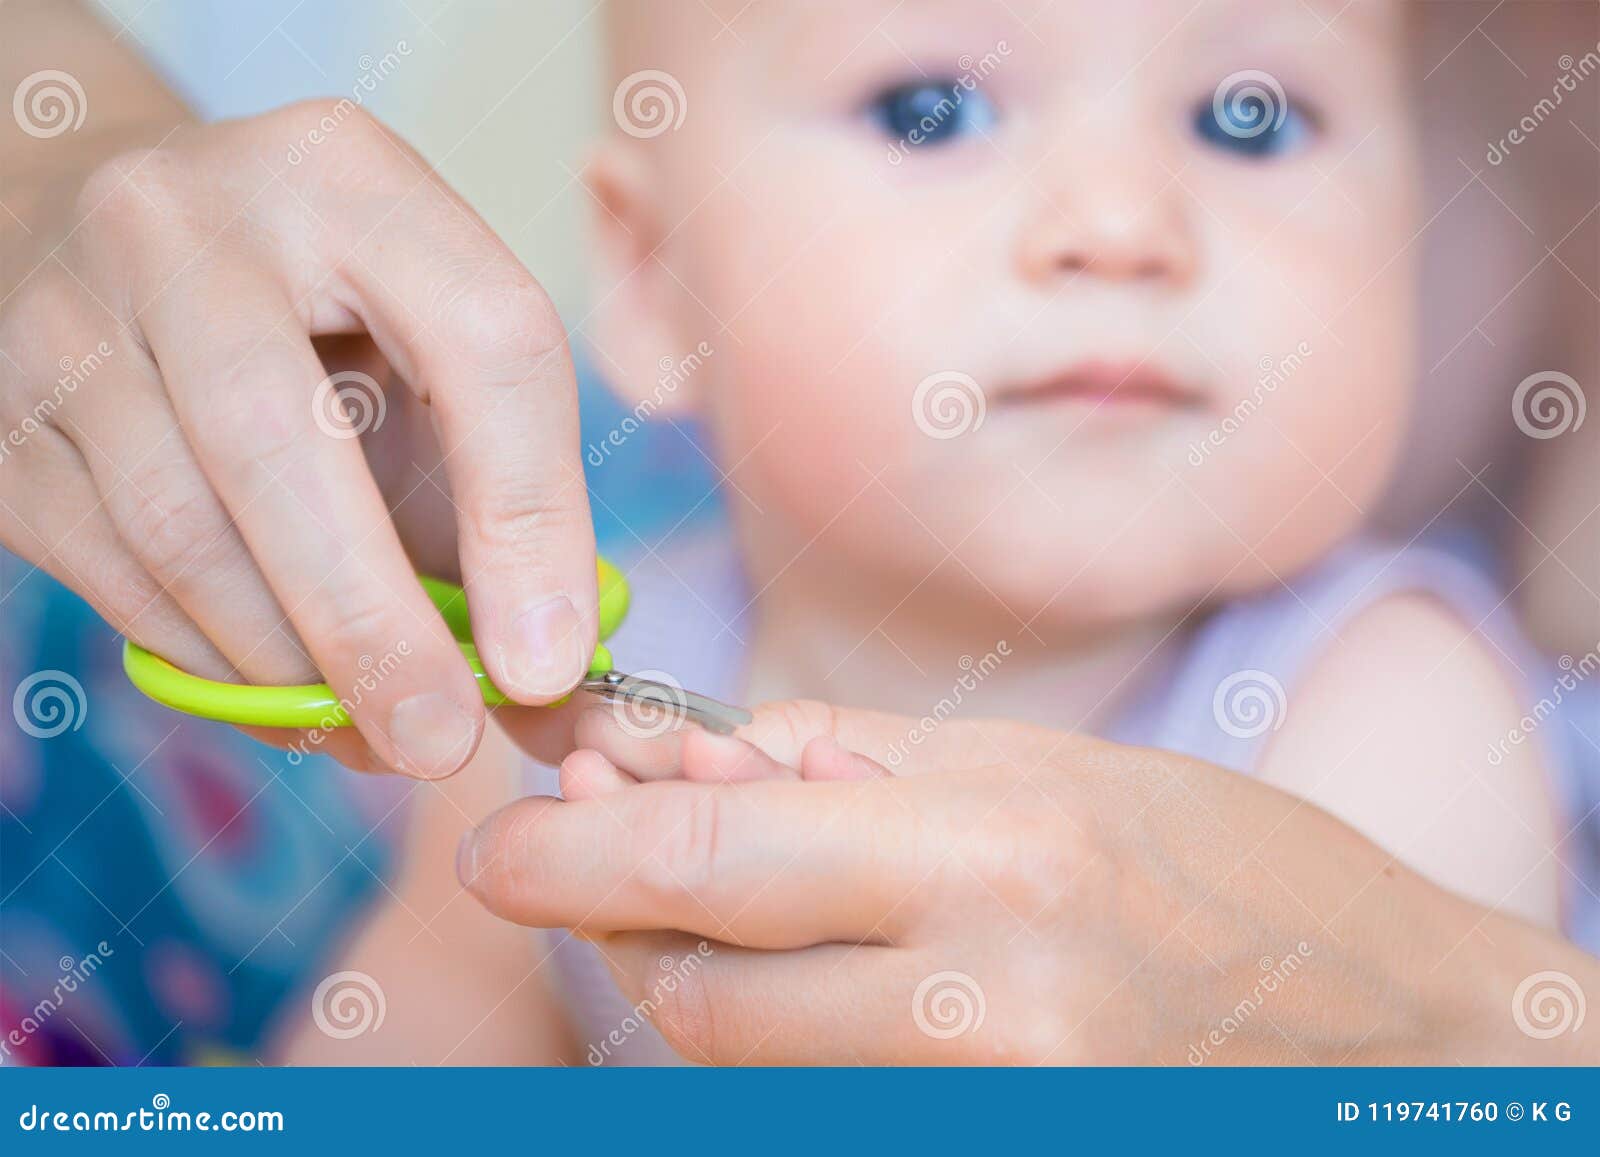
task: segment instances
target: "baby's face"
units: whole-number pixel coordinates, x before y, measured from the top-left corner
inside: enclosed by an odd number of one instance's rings
[[[670,71],[686,94],[682,126],[646,141],[618,138],[648,169],[643,231],[665,269],[621,308],[666,319],[675,348],[654,349],[636,365],[711,344],[693,385],[725,467],[760,517],[730,488],[731,501],[774,568],[802,550],[830,555],[841,569],[1001,601],[1036,627],[1073,628],[1259,586],[1310,561],[1356,524],[1375,499],[1402,436],[1412,364],[1415,180],[1399,5],[1268,1],[1006,4],[984,0],[713,0],[669,7],[625,64]]]

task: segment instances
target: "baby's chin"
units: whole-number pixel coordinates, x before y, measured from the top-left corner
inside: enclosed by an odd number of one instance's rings
[[[1276,574],[1290,574],[1309,564],[1348,530],[1336,511],[1274,529],[1278,503],[1266,501],[1231,506],[1188,488],[1167,469],[1157,468],[1095,479],[1065,469],[1027,481],[1018,475],[952,490],[948,484],[901,492],[906,509],[900,513],[925,532],[893,539],[894,558],[877,558],[872,570],[892,569],[909,589],[929,581],[946,597],[981,605],[997,603],[1042,635],[1074,635],[1175,614],[1272,585]],[[888,538],[861,535],[852,549],[875,554],[890,550]]]
[[[1161,543],[1116,544],[1104,549],[1098,544],[1061,538],[1049,543],[986,543],[971,541],[948,560],[925,559],[937,571],[935,580],[944,598],[1004,612],[994,617],[1000,627],[1023,622],[1030,636],[1066,643],[1135,625],[1174,619],[1208,603],[1236,595],[1254,584],[1234,559],[1224,561],[1229,553],[1222,544],[1212,544],[1219,558],[1195,564],[1189,551],[1204,551],[1207,544],[1188,544],[1171,535]]]
[[[1185,541],[1178,526],[1164,527],[1147,523],[1118,536],[1108,528],[1097,531],[1090,526],[1063,526],[1023,537],[978,532],[956,553],[951,581],[970,580],[973,597],[999,598],[1010,612],[1030,623],[1034,632],[1046,638],[1055,633],[1075,635],[1153,618],[1197,601],[1208,585],[1199,576],[1217,565],[1198,566],[1192,552],[1203,551],[1206,544]]]

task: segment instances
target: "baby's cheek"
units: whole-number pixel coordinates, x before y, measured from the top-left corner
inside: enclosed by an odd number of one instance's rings
[[[1231,593],[1252,589],[1311,564],[1361,525],[1377,502],[1390,473],[1404,429],[1407,366],[1331,349],[1315,373],[1308,363],[1200,465],[1187,467],[1197,525],[1213,527],[1221,548],[1236,548],[1228,561]]]
[[[1199,525],[1214,527],[1225,543],[1237,536],[1242,574],[1263,568],[1284,572],[1306,565],[1331,547],[1374,508],[1391,472],[1409,416],[1415,368],[1414,269],[1405,247],[1409,232],[1405,216],[1374,211],[1357,220],[1355,207],[1329,193],[1313,196],[1273,234],[1248,262],[1226,253],[1219,265],[1236,271],[1207,298],[1211,311],[1195,320],[1196,333],[1233,336],[1223,392],[1203,429],[1189,445],[1181,469]]]
[[[724,461],[742,462],[734,478],[764,506],[773,504],[809,536],[862,498],[874,478],[905,457],[916,430],[897,398],[892,367],[870,366],[862,353],[844,354],[839,344],[818,337],[816,342],[785,343],[753,338],[740,356],[737,381],[730,382],[717,401],[718,427],[723,437]]]
[[[919,436],[909,403],[919,377],[901,342],[901,323],[894,315],[896,292],[906,275],[875,261],[845,221],[815,225],[804,212],[794,221],[732,219],[715,250],[716,266],[708,272],[707,306],[728,320],[727,358],[710,404],[725,463],[740,463],[735,480],[761,490],[810,522],[831,519],[878,471],[905,458]]]

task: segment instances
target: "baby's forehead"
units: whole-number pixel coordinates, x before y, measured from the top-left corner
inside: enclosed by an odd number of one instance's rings
[[[678,57],[687,65],[698,59],[728,58],[802,41],[813,47],[832,41],[848,56],[872,38],[892,38],[905,31],[995,32],[1016,34],[1019,44],[1047,45],[1051,32],[1069,34],[1074,43],[1119,28],[1154,43],[1192,39],[1206,42],[1248,31],[1254,38],[1315,40],[1335,56],[1347,37],[1386,47],[1399,42],[1411,0],[1180,0],[1127,0],[1123,4],[1094,0],[1053,0],[1032,9],[1009,0],[695,0],[607,0],[607,31],[614,62],[630,71],[646,57],[658,68],[666,58]]]

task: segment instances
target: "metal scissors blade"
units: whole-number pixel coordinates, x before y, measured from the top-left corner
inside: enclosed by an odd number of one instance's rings
[[[613,670],[600,675],[592,675],[579,684],[579,689],[613,701],[621,700],[642,712],[652,721],[652,729],[659,725],[663,731],[681,721],[690,721],[713,733],[727,735],[752,721],[753,715],[746,709],[729,705],[669,683],[637,677]]]

